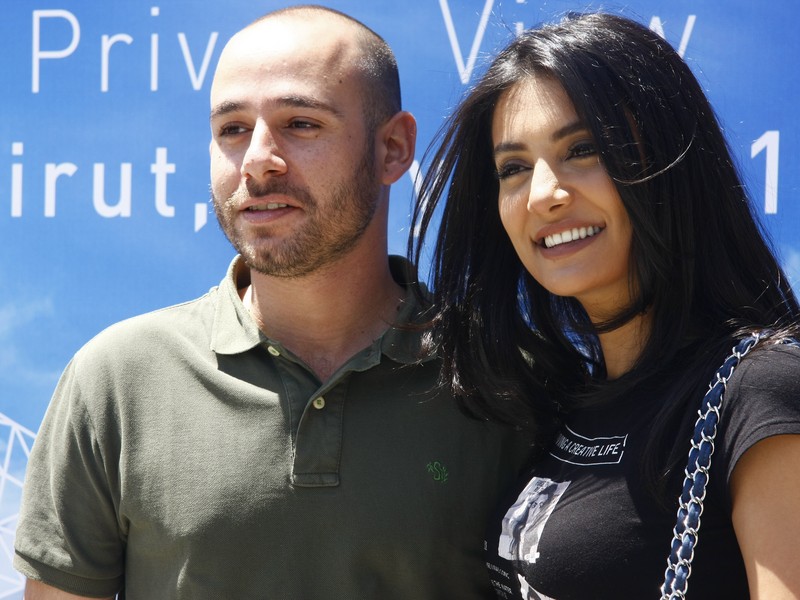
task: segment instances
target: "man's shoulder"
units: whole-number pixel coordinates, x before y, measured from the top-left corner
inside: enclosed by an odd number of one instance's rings
[[[128,318],[111,325],[96,335],[81,348],[76,355],[75,360],[94,362],[99,359],[108,360],[116,359],[129,360],[139,355],[146,355],[154,359],[162,351],[176,344],[197,342],[209,338],[213,322],[218,293],[218,288],[212,288],[209,292],[195,299]]]

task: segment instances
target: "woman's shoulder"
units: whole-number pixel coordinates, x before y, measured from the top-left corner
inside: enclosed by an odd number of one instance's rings
[[[720,420],[722,451],[728,458],[727,474],[729,478],[741,455],[758,442],[774,435],[800,434],[800,344],[792,342],[784,343],[772,343],[768,341],[745,356],[727,382],[725,396]]]
[[[783,338],[775,341],[769,339],[756,345],[750,353],[744,356],[730,379],[731,385],[749,389],[764,387],[771,389],[778,387],[791,389],[800,388],[800,341],[790,338]]]

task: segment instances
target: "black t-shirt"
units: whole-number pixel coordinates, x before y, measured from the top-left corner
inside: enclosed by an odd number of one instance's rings
[[[601,407],[582,409],[569,418],[548,455],[536,463],[508,497],[487,539],[488,566],[498,598],[559,600],[584,599],[657,598],[664,577],[683,472],[676,472],[666,502],[676,509],[660,510],[642,479],[641,459],[650,434],[650,423],[664,402],[670,401],[667,391],[633,394]],[[689,597],[737,599],[749,597],[744,566],[731,521],[730,476],[740,456],[755,443],[772,435],[800,433],[800,348],[786,345],[759,348],[743,359],[728,383],[711,466],[711,474],[689,585]]]

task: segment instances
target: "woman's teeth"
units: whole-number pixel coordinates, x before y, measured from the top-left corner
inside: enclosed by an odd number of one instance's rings
[[[575,228],[558,233],[546,236],[544,239],[544,246],[547,248],[551,248],[561,244],[567,243],[588,237],[592,237],[601,231],[601,228],[597,226],[585,227]]]

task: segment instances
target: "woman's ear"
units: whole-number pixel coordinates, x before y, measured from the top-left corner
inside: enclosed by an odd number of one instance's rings
[[[381,126],[376,134],[379,145],[377,150],[378,166],[380,173],[381,184],[390,185],[398,180],[410,167],[414,159],[416,136],[416,121],[411,113],[404,111],[399,111]]]

